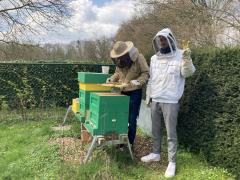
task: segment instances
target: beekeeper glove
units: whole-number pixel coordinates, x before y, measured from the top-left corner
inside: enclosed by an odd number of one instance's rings
[[[185,59],[189,59],[191,54],[191,52],[190,48],[183,49],[184,52],[183,53],[183,58]]]
[[[189,41],[184,41],[186,40],[182,41],[183,53],[183,59],[190,59],[191,51],[189,47]]]
[[[148,107],[149,106],[151,105],[151,98],[150,94],[151,96],[151,91],[150,86],[147,86],[146,93],[146,99],[145,101]]]
[[[116,85],[115,87],[121,90],[121,91],[125,88],[129,86],[129,84],[125,83],[120,84],[122,85]]]
[[[132,80],[130,81],[131,85],[133,85],[137,86],[141,85],[140,81],[138,80]]]
[[[107,78],[106,83],[111,83],[112,81],[112,79],[111,78]]]
[[[196,70],[192,62],[191,55],[191,51],[189,47],[189,40],[186,44],[186,42],[183,42],[183,59],[181,67],[181,75],[185,78],[186,78],[194,74],[195,70]]]

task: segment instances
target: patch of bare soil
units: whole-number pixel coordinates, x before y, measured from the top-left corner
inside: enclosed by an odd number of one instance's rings
[[[60,153],[62,157],[63,160],[66,161],[76,164],[82,164],[87,152],[87,150],[83,143],[82,143],[81,139],[72,137],[64,137],[62,138],[53,138],[49,140],[50,145],[51,144],[56,144],[60,146]],[[142,136],[137,136],[133,151],[134,156],[137,161],[140,162],[141,157],[148,154],[152,151],[152,142],[150,138],[140,137]],[[145,166],[152,169],[156,169],[165,168],[167,164],[167,154],[162,152],[161,157],[161,162],[157,162],[145,164]]]
[[[152,148],[153,144],[151,139],[146,137],[138,136],[137,136],[135,141],[134,146],[133,152],[135,157],[138,161],[141,161],[141,157],[147,155],[152,152]],[[161,160],[160,162],[144,163],[144,165],[152,169],[161,169],[166,168],[168,162],[167,158],[167,154],[164,152],[162,153],[161,154]]]
[[[49,140],[49,143],[55,145],[57,145],[56,144],[60,146],[60,153],[63,160],[66,161],[76,164],[80,164],[82,163],[84,158],[86,155],[86,149],[85,151],[82,141],[81,143],[81,139],[70,137],[65,137],[61,138],[53,138]]]

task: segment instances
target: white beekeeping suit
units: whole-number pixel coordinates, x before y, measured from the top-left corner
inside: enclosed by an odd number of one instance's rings
[[[165,172],[165,177],[169,178],[175,176],[176,170],[177,139],[177,120],[179,108],[179,100],[182,96],[184,91],[185,79],[194,73],[195,69],[190,56],[191,52],[187,44],[184,48],[184,50],[178,49],[175,37],[174,38],[173,34],[170,29],[166,28],[157,33],[153,40],[153,46],[156,53],[151,59],[150,68],[150,77],[147,90],[147,100],[149,105],[150,99],[152,99],[151,108],[152,132],[153,146],[152,153],[142,157],[140,161],[148,163],[146,162],[160,161],[161,155],[161,122],[164,120],[165,125],[167,133],[168,155],[168,159],[169,163],[167,168]]]
[[[177,103],[182,96],[184,91],[185,78],[191,76],[195,72],[195,68],[193,64],[190,56],[191,52],[189,48],[182,50],[177,47],[177,43],[175,38],[173,34],[170,29],[166,28],[157,33],[153,40],[153,47],[155,51],[155,55],[151,57],[150,70],[150,77],[147,90],[147,98],[146,100],[148,104],[151,98],[158,102],[171,103]],[[167,53],[162,50],[161,44],[159,39],[161,36],[166,38],[169,45],[169,48]]]

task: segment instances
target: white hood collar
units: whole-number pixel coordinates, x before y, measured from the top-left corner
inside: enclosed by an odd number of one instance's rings
[[[153,39],[153,47],[155,51],[155,52],[158,56],[162,56],[166,57],[170,56],[174,56],[174,55],[177,51],[178,50],[177,43],[176,39],[172,32],[169,28],[165,28],[163,29],[157,33],[155,37]],[[171,50],[171,53],[165,54],[161,54],[159,50],[155,45],[155,41],[157,37],[160,37],[158,36],[163,36],[168,40],[169,46]]]

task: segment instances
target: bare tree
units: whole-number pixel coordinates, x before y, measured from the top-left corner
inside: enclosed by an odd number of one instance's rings
[[[97,62],[98,57],[97,53],[97,49],[95,41],[85,41],[84,44],[84,55],[85,61],[88,61]]]
[[[70,0],[0,0],[0,20],[1,24],[0,31],[0,42],[9,43],[13,43],[11,42],[17,43],[21,42],[27,39],[29,32],[36,34],[42,29],[52,30],[56,24],[61,24],[64,20],[64,19],[70,15],[69,10],[66,3]]]
[[[216,26],[220,26],[223,27],[224,32],[218,34],[226,37],[223,40],[227,38],[232,40],[231,41],[231,42],[235,42],[235,44],[239,44],[240,43],[239,39],[240,35],[240,1],[238,0],[192,0],[193,4],[197,7],[200,8],[204,7],[211,15],[215,22]]]
[[[106,37],[101,37],[103,38],[97,39],[95,44],[96,44],[98,59],[101,59],[103,63],[104,62],[112,62],[108,60],[110,60],[109,54],[111,49],[112,43],[111,39],[107,39]]]
[[[77,60],[78,58],[78,54],[77,49],[73,44],[69,44],[67,47],[66,57],[71,60]]]
[[[170,27],[176,32],[179,39],[188,39],[195,45],[207,45],[214,46],[219,45],[219,35],[225,35],[233,39],[237,40],[236,35],[240,33],[240,2],[237,0],[137,0],[138,3],[146,13],[143,15],[149,17],[144,23],[148,22],[147,23],[153,26],[155,26],[151,24],[156,24],[160,27]],[[228,34],[229,31],[233,32],[234,35]]]
[[[110,60],[109,54],[112,44],[112,39],[110,38],[102,37],[95,40],[83,41],[77,40],[79,41],[73,41],[68,44],[48,44],[50,43],[42,44],[38,44],[26,46],[27,45],[21,45],[13,43],[0,43],[0,49],[4,50],[0,53],[0,61],[9,62],[83,62],[106,63],[111,63],[111,58]],[[28,41],[29,44],[34,44],[34,42]]]
[[[152,40],[156,33],[162,29],[168,27],[172,29],[178,40],[179,43],[182,40],[190,40],[192,46],[204,46],[206,45],[211,46],[216,44],[216,29],[213,24],[213,21],[210,14],[204,10],[204,8],[201,9],[193,5],[192,1],[186,0],[171,1],[157,0],[159,1],[150,0],[146,1],[138,1],[139,13],[133,19],[128,22],[124,23],[119,30],[116,37],[117,40],[132,40],[143,54],[152,54]]]

